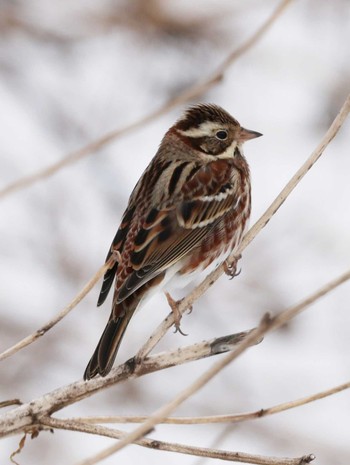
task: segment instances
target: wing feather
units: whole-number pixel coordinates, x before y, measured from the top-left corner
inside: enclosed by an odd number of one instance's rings
[[[125,242],[127,234],[133,215],[135,211],[135,207],[130,208],[128,207],[123,216],[121,224],[113,240],[110,248],[107,254],[105,262],[107,262],[111,256],[114,250],[120,250]],[[99,306],[103,304],[107,297],[113,282],[118,269],[118,263],[116,262],[104,275],[103,281],[97,304]]]
[[[130,258],[131,264],[133,270],[118,289],[117,301],[121,302],[148,281],[182,259],[198,245],[227,212],[238,206],[240,200],[236,193],[236,180],[232,175],[232,167],[226,162],[219,161],[224,169],[211,171],[211,176],[208,176],[208,166],[193,171],[193,176],[184,183],[182,190],[178,196],[174,198],[172,204],[168,202],[157,210],[153,208],[146,215],[147,219],[140,228],[135,238],[133,251]],[[181,183],[181,175],[177,181]],[[193,192],[197,193],[193,197]]]

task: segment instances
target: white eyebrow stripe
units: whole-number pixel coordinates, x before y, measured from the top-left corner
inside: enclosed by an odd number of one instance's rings
[[[206,136],[213,135],[214,132],[220,129],[225,129],[221,124],[210,121],[206,121],[202,123],[196,128],[192,128],[187,130],[183,130],[177,129],[178,132],[183,135],[187,137],[191,137],[198,138]]]

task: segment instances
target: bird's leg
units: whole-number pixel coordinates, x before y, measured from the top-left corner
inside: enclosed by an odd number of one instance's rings
[[[169,305],[173,313],[174,317],[175,332],[179,332],[179,333],[184,336],[188,336],[186,334],[181,330],[180,323],[182,316],[178,308],[178,304],[176,300],[174,300],[168,292],[164,292],[167,299]]]
[[[238,262],[241,258],[241,255],[240,255],[236,257],[235,257],[233,261],[231,262],[230,263],[227,259],[224,263],[224,271],[226,275],[230,276],[230,279],[232,279],[237,276],[241,273],[241,271],[240,269],[237,273],[237,266]]]

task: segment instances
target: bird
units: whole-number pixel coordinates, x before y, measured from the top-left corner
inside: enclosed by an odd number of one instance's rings
[[[202,103],[187,108],[180,119],[166,132],[155,155],[132,191],[118,230],[107,254],[106,261],[117,257],[105,274],[97,305],[103,304],[114,282],[114,292],[110,317],[84,373],[84,379],[88,380],[98,375],[105,377],[111,370],[123,336],[136,309],[156,292],[164,291],[174,313],[175,327],[180,330],[180,315],[173,303],[170,292],[177,288],[182,288],[200,277],[204,277],[236,251],[247,228],[251,210],[251,184],[249,167],[242,150],[244,142],[259,137],[261,133],[246,129],[226,111],[218,105]]]

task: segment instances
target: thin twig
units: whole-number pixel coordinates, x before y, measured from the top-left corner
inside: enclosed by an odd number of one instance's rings
[[[251,412],[239,414],[233,414],[217,415],[193,417],[168,417],[163,420],[161,424],[190,425],[205,424],[228,423],[236,423],[256,419],[275,414],[291,409],[302,406],[338,393],[350,388],[350,382],[348,382],[317,393],[298,399],[278,404],[272,407],[264,408]],[[69,418],[64,421],[80,422],[88,424],[105,424],[142,423],[147,420],[150,416],[98,416],[94,417],[79,417]]]
[[[67,306],[66,306],[51,319],[40,328],[33,333],[27,336],[0,354],[0,362],[6,358],[15,354],[20,350],[34,342],[45,334],[64,318],[69,312],[75,308],[94,286],[105,273],[109,267],[113,264],[115,258],[111,257],[109,261],[104,264]]]
[[[117,138],[145,125],[166,113],[176,106],[185,103],[190,100],[201,95],[215,84],[222,80],[225,72],[235,61],[257,43],[261,38],[271,27],[292,0],[283,0],[276,8],[271,15],[251,37],[229,55],[213,74],[208,77],[205,81],[195,84],[181,93],[176,98],[171,99],[162,106],[136,121],[120,129],[113,130],[80,149],[70,154],[53,164],[30,175],[25,176],[13,182],[0,190],[0,199],[12,193],[28,187],[37,181],[42,180],[56,173],[63,168],[78,161],[83,158],[99,150]]]
[[[321,156],[328,145],[336,135],[342,126],[350,110],[350,93],[339,112],[319,144],[302,166],[298,170],[264,213],[245,235],[236,254],[232,261],[236,259],[257,235],[263,229],[301,180]],[[225,272],[224,263],[210,274],[189,294],[185,298],[178,302],[178,311],[182,314],[193,305],[193,303]],[[155,330],[138,353],[138,357],[142,358],[150,352],[174,323],[174,312],[170,313]]]
[[[311,454],[306,456],[295,458],[289,458],[271,457],[249,454],[242,452],[237,452],[208,448],[191,446],[177,443],[172,443],[150,438],[143,438],[134,443],[147,448],[163,451],[175,452],[195,456],[220,459],[225,461],[247,463],[259,465],[298,465],[310,463],[315,457]],[[74,431],[103,436],[116,439],[122,439],[127,433],[120,430],[98,426],[94,426],[88,423],[83,423],[52,418],[46,418],[42,420],[42,424],[52,428]],[[80,461],[78,465],[90,465],[90,458]]]
[[[350,279],[350,270],[331,282],[330,282],[298,304],[282,312],[277,316],[272,318],[267,314],[262,320],[259,326],[254,330],[238,345],[236,349],[215,363],[205,372],[170,401],[155,411],[147,420],[134,430],[129,433],[117,443],[101,451],[90,458],[88,464],[92,465],[97,463],[104,458],[107,458],[131,443],[136,441],[148,433],[157,424],[161,422],[166,418],[181,404],[205,385],[225,367],[239,356],[246,350],[248,346],[255,343],[268,332],[280,327],[304,310],[314,302],[341,284]]]
[[[20,399],[8,399],[10,400],[1,401],[0,404],[0,408],[3,408],[14,405],[22,405],[22,401],[21,403]]]

